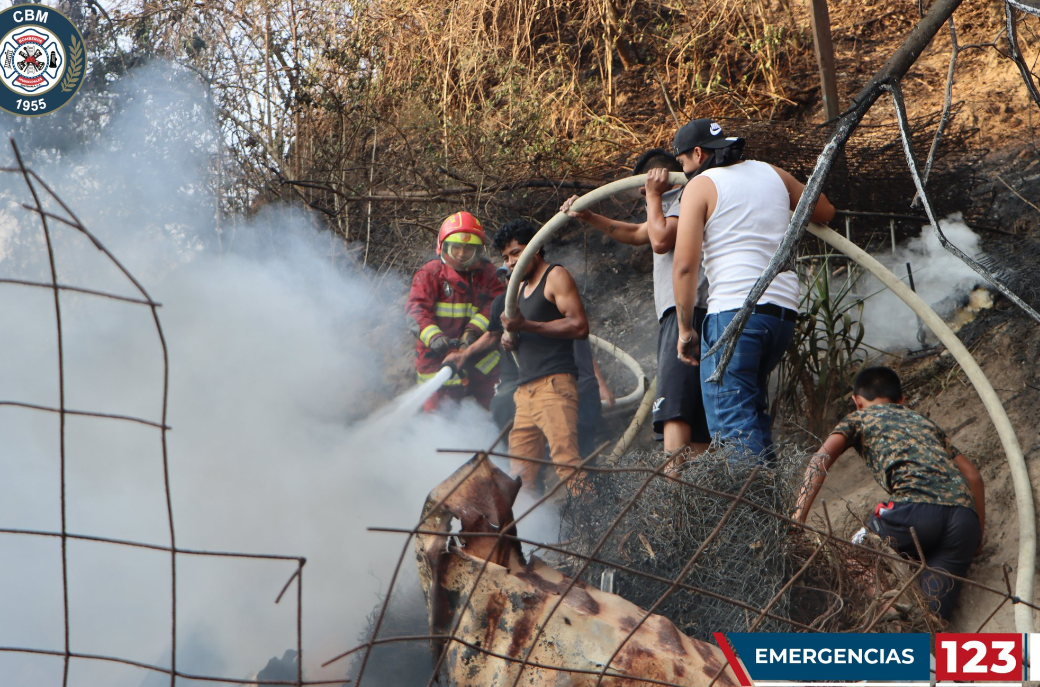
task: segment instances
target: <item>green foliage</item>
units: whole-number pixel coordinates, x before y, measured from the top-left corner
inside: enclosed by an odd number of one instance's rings
[[[779,381],[777,401],[788,412],[805,423],[802,427],[812,435],[814,441],[823,438],[839,417],[849,410],[852,379],[866,357],[862,320],[863,300],[854,293],[855,273],[845,266],[835,269],[830,256],[824,256],[813,260],[800,275],[805,288],[794,336],[786,356],[779,367]]]

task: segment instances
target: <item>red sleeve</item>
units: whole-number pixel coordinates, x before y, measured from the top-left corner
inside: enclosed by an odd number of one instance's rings
[[[434,318],[436,297],[438,293],[438,287],[436,277],[428,269],[422,268],[414,275],[406,306],[406,312],[416,323],[418,330],[418,338],[427,347],[435,336],[442,333]]]
[[[504,292],[505,287],[495,275],[495,268],[489,263],[485,263],[481,273],[481,290],[477,298],[477,312],[467,323],[466,328],[474,330],[481,334],[487,331],[491,312],[491,304],[498,295]]]

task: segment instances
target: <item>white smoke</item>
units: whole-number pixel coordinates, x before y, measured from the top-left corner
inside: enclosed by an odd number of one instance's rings
[[[980,276],[958,258],[941,246],[935,232],[928,226],[924,226],[920,236],[910,239],[893,253],[886,249],[874,256],[907,284],[908,282],[906,263],[910,263],[916,292],[943,317],[947,317],[981,280]],[[857,293],[862,296],[870,295],[865,304],[863,318],[866,344],[884,350],[921,347],[918,337],[918,321],[912,310],[889,290],[882,287],[878,281],[868,274],[862,277],[857,284]],[[940,227],[948,239],[970,257],[977,259],[981,252],[980,238],[963,220],[960,214],[956,213],[940,221]]]
[[[222,237],[214,233],[214,202],[207,189],[216,140],[203,94],[195,83],[164,64],[131,80],[102,136],[82,150],[27,160],[163,306],[159,311],[169,350],[169,468],[177,544],[183,548],[307,556],[303,577],[304,651],[307,680],[343,677],[347,661],[320,671],[318,664],[353,646],[398,557],[404,538],[365,531],[368,526],[412,527],[427,493],[469,456],[436,453],[437,447],[485,447],[497,433],[484,412],[472,405],[388,427],[362,419],[390,395],[382,378],[385,355],[411,356],[395,306],[406,285],[386,278],[377,292],[366,275],[330,261],[327,241],[301,212],[273,211],[248,223],[239,218],[232,243],[227,217]],[[244,679],[296,644],[295,585],[277,606],[274,599],[295,569],[295,563],[178,556],[178,670]],[[108,419],[69,417],[66,422],[67,524],[69,532],[168,545],[169,537],[158,430]],[[71,650],[168,666],[170,647],[170,555],[160,552],[80,541],[68,542]],[[67,408],[161,419],[162,354],[147,307],[67,293],[61,297]],[[58,415],[0,406],[0,527],[53,531],[60,529]],[[60,539],[0,534],[0,646],[64,650]],[[58,406],[58,371],[53,294],[46,289],[0,284],[0,399]],[[38,222],[18,206],[30,198],[19,177],[0,179],[0,278],[50,279]],[[84,237],[52,221],[59,283],[139,295]],[[0,684],[16,687],[61,683],[62,659],[0,652]],[[145,670],[74,659],[69,678],[71,687],[167,684]]]

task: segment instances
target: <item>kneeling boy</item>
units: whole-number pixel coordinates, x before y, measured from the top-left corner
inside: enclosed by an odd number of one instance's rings
[[[984,480],[971,462],[952,445],[944,432],[929,419],[903,406],[904,398],[898,374],[886,367],[872,367],[861,371],[854,382],[853,399],[857,409],[838,424],[808,466],[794,518],[804,522],[831,466],[848,447],[855,448],[893,501],[879,505],[867,525],[883,539],[892,539],[900,553],[916,559],[919,553],[909,529],[915,529],[927,565],[960,577],[965,576],[973,558],[981,548],[985,519]],[[931,607],[944,621],[949,619],[959,594],[960,582],[926,571],[919,579],[924,594],[933,599]]]

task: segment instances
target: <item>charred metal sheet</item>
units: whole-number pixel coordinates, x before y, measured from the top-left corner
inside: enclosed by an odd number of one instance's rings
[[[433,646],[438,657],[444,651],[442,674],[450,685],[473,687],[513,685],[526,655],[528,663],[518,684],[527,687],[590,687],[596,684],[599,672],[646,612],[620,597],[577,583],[568,591],[571,580],[535,557],[526,562],[517,542],[473,534],[495,533],[513,521],[511,508],[520,486],[481,455],[471,460],[429,494],[424,511],[422,529],[438,533],[419,535],[416,546],[419,572],[428,603],[432,633],[446,637]],[[652,615],[640,626],[612,661],[607,673],[624,675],[604,678],[600,684],[606,687],[647,685],[646,680],[701,687],[707,687],[725,662],[722,653],[711,644],[686,637],[665,617]],[[720,687],[734,687],[737,683],[728,667],[715,683]],[[552,612],[564,591],[562,603]]]

